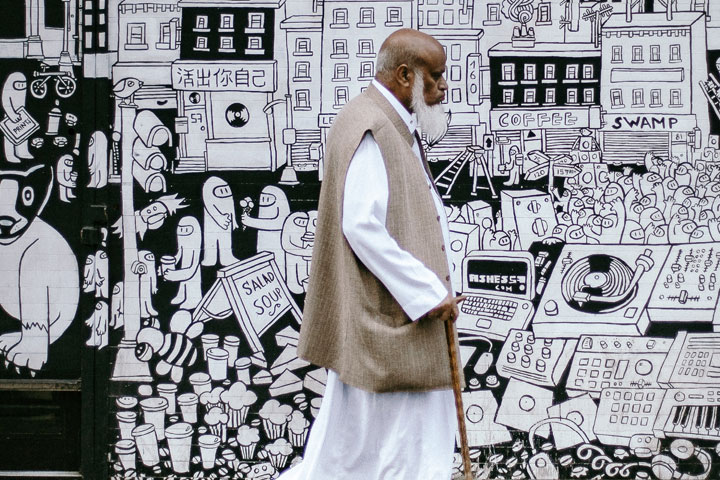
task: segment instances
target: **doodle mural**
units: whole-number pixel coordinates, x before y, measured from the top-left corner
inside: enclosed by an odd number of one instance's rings
[[[462,393],[475,478],[521,479],[608,478],[706,480],[720,475],[720,0],[31,0],[0,3],[9,25],[0,32],[1,135],[0,186],[0,381],[80,377],[79,352],[88,349],[111,364],[102,384],[103,466],[88,478],[200,478],[271,479],[301,460],[308,433],[321,403],[328,372],[297,358],[297,343],[312,254],[327,132],[341,107],[370,84],[382,39],[398,28],[413,27],[437,37],[447,52],[447,133],[437,144],[422,137],[433,179],[444,200],[449,223],[452,283],[466,297],[457,324],[467,389]]]

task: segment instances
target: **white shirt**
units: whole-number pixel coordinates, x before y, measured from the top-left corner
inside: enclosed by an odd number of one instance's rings
[[[452,390],[416,392],[372,393],[344,384],[333,371],[329,371],[325,393],[320,411],[309,434],[303,460],[298,466],[284,473],[278,480],[450,480],[457,427]],[[436,275],[420,261],[398,245],[385,228],[389,192],[387,175],[381,152],[372,135],[368,133],[362,140],[351,161],[346,179],[343,204],[343,231],[353,251],[364,264],[386,287],[412,320],[416,320],[441,302],[449,293]],[[412,134],[416,127],[414,118],[386,88],[373,80],[374,85],[385,96],[405,122]],[[441,221],[444,242],[448,244],[448,224],[442,202],[425,176]],[[415,139],[413,150],[421,163],[419,147]]]
[[[371,133],[367,132],[352,158],[347,172],[343,206],[343,231],[353,251],[368,269],[381,281],[411,319],[416,320],[440,303],[449,293],[436,274],[408,252],[400,248],[385,227],[387,208],[389,195],[387,175],[381,152]],[[416,120],[381,83],[373,81],[373,85],[385,96],[401,117],[412,134],[416,129]],[[442,201],[431,184],[432,180],[425,175],[428,187],[431,191],[437,212],[441,219],[441,228],[445,244],[449,246],[449,228]],[[421,163],[420,146],[415,138],[413,145],[413,150]]]

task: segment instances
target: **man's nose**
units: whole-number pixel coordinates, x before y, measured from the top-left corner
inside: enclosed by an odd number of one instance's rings
[[[439,91],[440,90],[444,92],[447,91],[448,87],[448,85],[443,75],[440,80],[438,84]]]

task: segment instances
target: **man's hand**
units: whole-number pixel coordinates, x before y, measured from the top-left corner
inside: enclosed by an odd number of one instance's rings
[[[453,298],[452,294],[448,294],[444,300],[437,306],[428,312],[425,316],[430,320],[437,320],[453,322],[456,320],[459,314],[458,304],[466,299],[468,297],[461,295]]]

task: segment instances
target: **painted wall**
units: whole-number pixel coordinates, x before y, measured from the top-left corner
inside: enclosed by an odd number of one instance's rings
[[[365,1],[303,0],[144,0],[61,2],[1,2],[17,24],[0,38],[3,155],[0,159],[0,286],[0,381],[82,379],[84,398],[95,406],[82,425],[98,431],[100,459],[86,478],[215,478],[270,479],[299,460],[322,399],[327,372],[297,358],[296,349],[312,252],[327,133],[340,107],[370,83],[381,42],[395,28],[415,26],[437,36],[447,51],[449,132],[426,152],[450,220],[453,283],[469,297],[457,322],[468,389],[463,394],[471,453],[480,478],[717,478],[720,434],[720,318],[717,314],[720,285],[720,110],[714,2],[641,2],[422,0]]]

